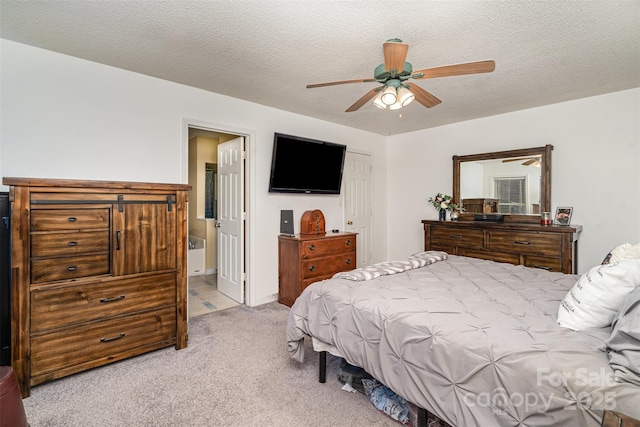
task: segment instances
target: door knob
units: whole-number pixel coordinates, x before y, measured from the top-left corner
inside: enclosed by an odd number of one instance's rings
[[[347,225],[353,225],[353,222],[350,220],[348,220],[347,223]]]

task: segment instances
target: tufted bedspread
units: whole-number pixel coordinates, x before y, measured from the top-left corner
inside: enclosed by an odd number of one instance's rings
[[[306,288],[291,308],[287,329],[288,349],[292,357],[300,362],[304,360],[303,337],[313,337],[315,350],[326,350],[365,370],[404,398],[428,410],[453,426],[599,426],[605,408],[640,419],[640,386],[615,381],[603,344],[610,334],[610,328],[574,332],[558,326],[556,320],[559,303],[576,281],[577,276],[458,256],[450,256],[445,260],[422,267],[365,281],[333,279],[316,283]]]

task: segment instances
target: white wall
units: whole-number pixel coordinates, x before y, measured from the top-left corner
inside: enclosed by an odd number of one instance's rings
[[[390,259],[399,259],[423,248],[423,237],[420,219],[437,219],[436,211],[424,201],[439,192],[452,193],[452,156],[542,146],[552,143],[552,210],[559,206],[574,207],[572,223],[583,225],[578,252],[579,272],[583,272],[601,261],[614,246],[627,242],[640,243],[640,89],[629,90],[459,123],[396,136],[388,137],[388,239]]]
[[[323,209],[328,228],[342,228],[342,198],[333,196],[281,195],[267,193],[273,133],[280,132],[347,144],[349,149],[373,153],[375,261],[398,259],[423,248],[421,219],[436,219],[436,212],[425,200],[439,192],[452,193],[452,156],[554,144],[552,206],[574,206],[573,223],[585,226],[579,242],[579,264],[581,272],[600,261],[609,250],[622,242],[640,242],[640,88],[399,135],[386,137],[298,115],[0,39],[0,176],[19,176],[187,183],[185,119],[222,126],[224,130],[245,130],[250,135],[252,155],[249,167],[254,190],[250,196],[249,229],[253,243],[249,271],[254,291],[248,303],[252,305],[272,300],[277,293],[277,240],[280,209],[293,209],[297,221],[306,209]]]
[[[268,182],[274,131],[345,144],[351,149],[364,150],[374,155],[374,181],[377,197],[374,206],[374,229],[384,230],[386,223],[386,139],[382,136],[243,101],[5,40],[0,40],[1,63],[0,176],[187,183],[187,159],[185,119],[218,125],[226,129],[241,129],[250,134],[251,154],[248,173],[255,187],[249,197],[249,236],[253,243],[250,255],[249,278],[254,289],[247,304],[253,305],[273,300],[278,293],[277,264],[277,241],[280,209],[293,209],[296,223],[305,210],[322,209],[329,229],[343,227],[343,210],[341,196],[277,195],[268,193]],[[376,260],[386,259],[386,234],[377,232],[374,253]]]

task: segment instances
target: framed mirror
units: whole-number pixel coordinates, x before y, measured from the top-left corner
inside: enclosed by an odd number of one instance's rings
[[[458,156],[453,156],[453,199],[455,204],[462,204],[466,211],[459,218],[463,220],[473,220],[473,216],[478,213],[503,213],[506,222],[523,222],[540,223],[540,212],[551,212],[551,158],[552,144],[541,147]]]

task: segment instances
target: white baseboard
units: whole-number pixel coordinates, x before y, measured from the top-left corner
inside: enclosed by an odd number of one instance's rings
[[[254,305],[249,305],[251,306],[256,306],[272,302],[278,300],[278,295],[276,292],[275,294],[269,295],[262,298],[256,300]],[[249,303],[245,304],[249,306],[248,304]]]

